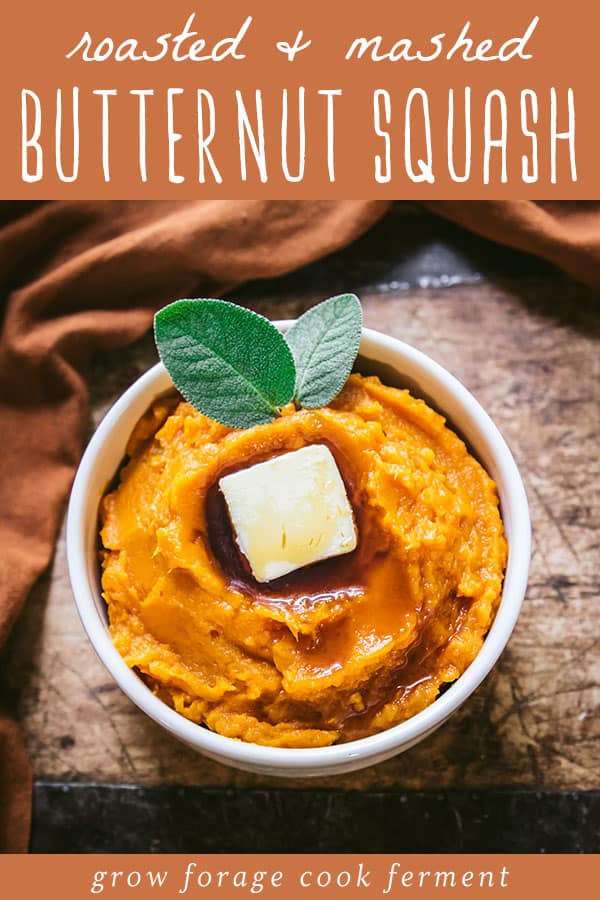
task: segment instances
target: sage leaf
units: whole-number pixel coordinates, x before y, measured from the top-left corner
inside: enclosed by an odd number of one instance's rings
[[[294,323],[285,336],[294,358],[296,370],[294,398],[299,405],[309,408],[325,406],[340,392],[351,371],[358,352],[362,327],[362,314],[360,302],[354,294],[342,294],[328,299],[311,308]]]
[[[163,308],[155,316],[154,328],[156,345],[161,359],[179,392],[203,414],[231,428],[247,428],[272,421],[279,413],[279,408],[292,400],[295,381],[295,369],[293,357],[283,336],[267,319],[246,308],[226,301],[210,299],[181,299]]]

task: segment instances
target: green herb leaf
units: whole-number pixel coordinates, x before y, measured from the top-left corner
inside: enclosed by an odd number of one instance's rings
[[[326,300],[310,309],[297,320],[285,335],[294,357],[296,368],[295,399],[301,405],[308,408],[314,408],[326,405],[340,392],[350,373],[358,352],[362,325],[362,314],[360,302],[354,294],[343,294]]]
[[[182,299],[160,310],[155,317],[155,339],[160,357],[180,393],[202,413],[229,427],[246,428],[271,421],[278,415],[278,408],[292,400],[295,378],[295,368],[292,355],[282,335],[267,319],[245,308],[226,301],[207,299]]]

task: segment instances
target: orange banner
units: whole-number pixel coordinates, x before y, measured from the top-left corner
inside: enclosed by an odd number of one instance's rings
[[[0,196],[7,198],[334,198],[600,198],[599,140],[596,66],[599,7],[584,0],[573,0],[567,5],[508,0],[499,5],[467,0],[406,4],[384,0],[305,0],[301,5],[261,0],[193,3],[183,0],[162,4],[108,1],[95,5],[58,0],[50,3],[4,5]]]
[[[75,900],[91,895],[120,900],[135,898],[183,898],[218,897],[226,900],[248,896],[297,898],[320,897],[361,898],[417,898],[427,900],[448,896],[473,897],[500,897],[523,900],[542,895],[547,900],[574,895],[580,900],[596,897],[600,868],[598,856],[539,855],[353,855],[349,854],[283,855],[221,854],[196,856],[159,854],[76,855],[6,855],[0,858],[0,883],[4,897],[45,897]]]

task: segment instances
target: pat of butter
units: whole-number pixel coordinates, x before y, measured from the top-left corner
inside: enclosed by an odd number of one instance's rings
[[[226,501],[239,548],[250,564],[254,577],[261,582],[267,582],[315,562],[350,552],[356,548],[357,538],[352,511],[339,470],[329,449],[322,445],[310,445],[299,450],[283,454],[221,478],[219,484]]]

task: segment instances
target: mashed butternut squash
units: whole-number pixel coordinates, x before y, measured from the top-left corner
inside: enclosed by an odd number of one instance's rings
[[[441,687],[457,678],[474,659],[490,626],[499,601],[507,552],[494,483],[439,414],[405,391],[383,385],[378,378],[354,374],[330,407],[314,410],[287,408],[275,422],[245,430],[232,430],[203,416],[187,403],[171,398],[157,400],[133,432],[118,486],[102,503],[103,587],[114,644],[129,666],[136,669],[154,693],[184,716],[232,738],[281,747],[322,746],[366,736],[403,721],[434,701]],[[312,565],[268,584],[257,584],[237,550],[217,483],[221,475],[312,443],[329,445],[343,476],[359,530],[358,546],[351,554]]]

